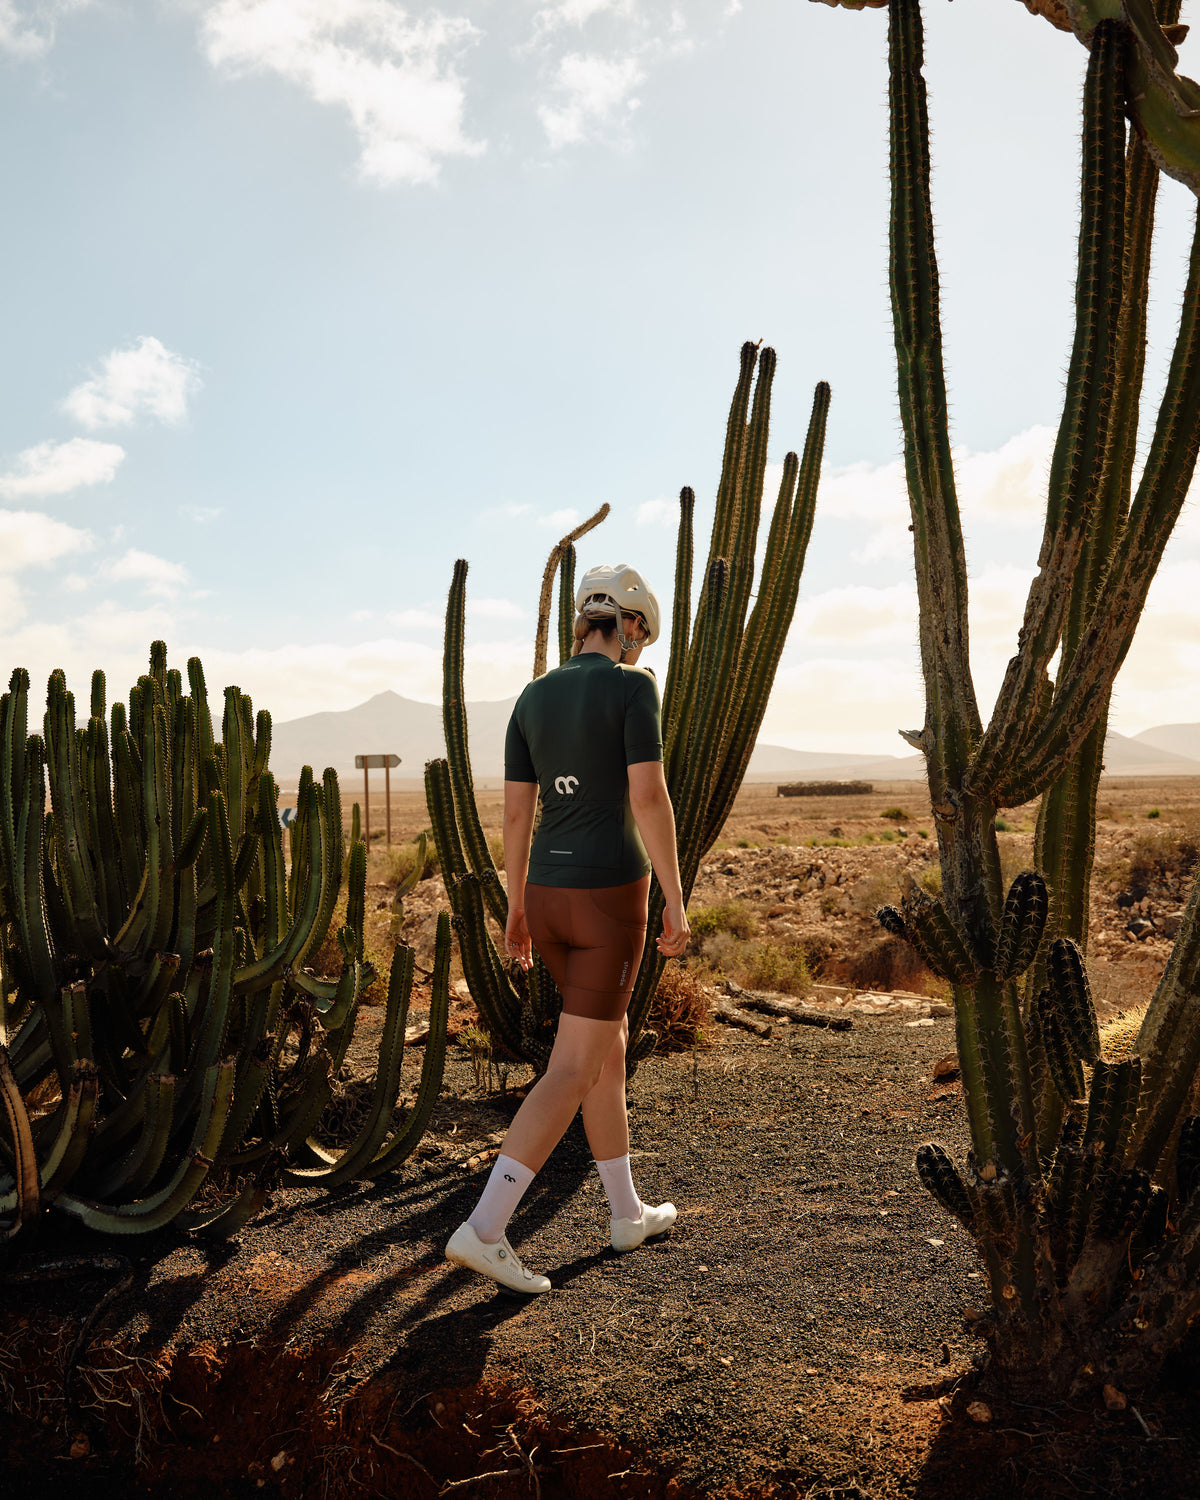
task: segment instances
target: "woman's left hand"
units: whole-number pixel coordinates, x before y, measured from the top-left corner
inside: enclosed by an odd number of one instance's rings
[[[506,927],[505,939],[507,956],[511,959],[515,959],[523,970],[528,971],[532,965],[532,945],[524,910],[510,907]]]

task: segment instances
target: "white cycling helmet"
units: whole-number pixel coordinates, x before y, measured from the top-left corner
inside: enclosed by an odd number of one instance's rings
[[[617,617],[618,637],[623,648],[629,650],[637,643],[625,639],[620,628],[620,614],[634,614],[641,619],[647,633],[645,644],[652,644],[660,634],[661,615],[657,598],[641,574],[625,564],[595,566],[586,572],[576,591],[576,611],[594,618]]]

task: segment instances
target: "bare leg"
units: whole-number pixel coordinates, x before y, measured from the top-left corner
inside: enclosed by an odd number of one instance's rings
[[[594,1159],[599,1162],[628,1155],[629,1143],[626,1103],[626,1073],[625,1060],[628,1031],[628,1020],[623,1018],[617,1035],[613,1041],[599,1078],[582,1101],[582,1116],[585,1131]]]
[[[514,1118],[500,1152],[537,1172],[565,1133],[577,1109],[598,1084],[618,1036],[624,1053],[623,1031],[624,1021],[603,1021],[566,1014],[561,1015],[548,1069],[529,1093]],[[624,1122],[623,1066],[620,1116]]]

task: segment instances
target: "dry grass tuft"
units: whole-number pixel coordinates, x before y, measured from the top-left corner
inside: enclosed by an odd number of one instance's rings
[[[663,972],[649,1012],[648,1025],[660,1035],[657,1050],[663,1052],[686,1050],[703,1040],[703,1023],[708,1019],[709,1009],[707,995],[696,970],[671,961]]]

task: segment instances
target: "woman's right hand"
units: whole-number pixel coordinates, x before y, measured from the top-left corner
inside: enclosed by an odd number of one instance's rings
[[[528,971],[532,965],[532,944],[524,910],[510,906],[507,920],[505,938],[507,955],[511,959],[516,959],[522,969]]]
[[[658,952],[667,957],[680,956],[684,951],[690,935],[690,928],[683,904],[666,904],[663,915],[663,930],[657,941]]]

